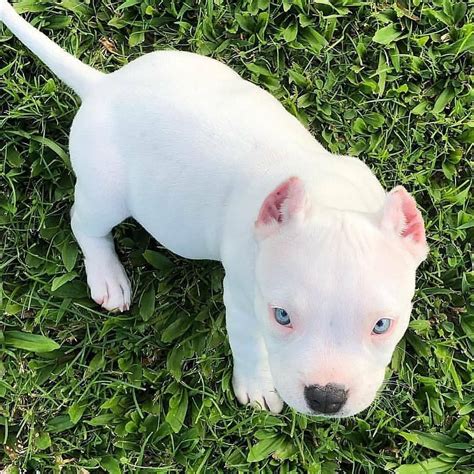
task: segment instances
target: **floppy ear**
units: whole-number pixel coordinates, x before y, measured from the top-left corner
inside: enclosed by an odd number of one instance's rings
[[[263,203],[256,221],[255,225],[258,237],[264,238],[270,235],[289,222],[303,214],[306,200],[305,192],[303,183],[298,177],[291,177],[280,185],[267,196]]]
[[[428,246],[426,241],[424,223],[420,211],[417,209],[416,202],[403,186],[397,186],[387,195],[386,202],[383,210],[382,223],[382,229],[389,233],[398,235],[402,244],[414,257],[418,265],[425,259],[428,253]]]

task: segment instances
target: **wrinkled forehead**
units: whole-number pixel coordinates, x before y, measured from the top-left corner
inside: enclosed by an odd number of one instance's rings
[[[403,250],[371,224],[357,221],[346,225],[340,225],[336,228],[315,226],[308,227],[299,232],[282,233],[261,247],[257,264],[257,272],[263,276],[259,282],[263,293],[275,298],[298,300],[303,302],[319,300],[319,305],[329,301],[334,305],[346,305],[348,301],[357,306],[377,306],[398,305],[405,306],[412,297],[414,290],[415,267]]]

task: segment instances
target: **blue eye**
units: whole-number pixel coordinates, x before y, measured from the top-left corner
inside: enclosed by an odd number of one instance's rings
[[[387,332],[391,326],[391,319],[385,318],[381,318],[383,319],[378,320],[373,329],[373,333],[376,334],[382,334]]]
[[[288,314],[284,309],[280,308],[274,308],[274,312],[275,320],[281,325],[286,326],[290,324],[290,318]]]

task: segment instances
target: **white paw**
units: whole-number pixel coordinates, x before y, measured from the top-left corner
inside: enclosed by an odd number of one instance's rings
[[[108,311],[125,311],[129,309],[131,298],[131,289],[129,280],[122,265],[115,255],[105,260],[86,260],[85,263],[87,275],[87,280],[93,300]]]
[[[233,386],[236,397],[241,404],[245,405],[249,404],[254,407],[259,409],[268,410],[274,413],[280,413],[283,407],[283,402],[274,387],[273,381],[269,373],[265,372],[248,375],[244,373],[234,370],[233,379]]]

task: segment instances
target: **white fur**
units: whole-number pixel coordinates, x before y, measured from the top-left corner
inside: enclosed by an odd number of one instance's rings
[[[12,31],[81,96],[83,102],[71,128],[70,153],[77,180],[71,225],[85,256],[88,281],[93,298],[105,308],[126,310],[130,303],[130,284],[114,250],[111,229],[131,215],[168,249],[187,258],[221,260],[226,270],[224,297],[230,341],[234,357],[234,390],[239,401],[266,406],[276,413],[282,409],[281,397],[301,412],[310,412],[303,395],[304,385],[342,383],[349,389],[349,399],[338,416],[350,415],[366,407],[373,399],[395,346],[407,326],[417,264],[398,242],[400,236],[386,234],[378,225],[387,195],[367,166],[355,158],[331,156],[275,98],[217,61],[191,53],[170,51],[156,52],[143,56],[110,75],[101,74],[73,58],[20,18],[5,0],[0,0],[0,17]],[[265,197],[292,175],[304,181],[306,203],[301,218],[279,226],[264,239],[257,238],[254,225]],[[370,332],[376,320],[388,314],[397,320],[397,329],[388,340],[375,340]],[[288,309],[296,326],[288,336],[267,313],[269,303]]]

